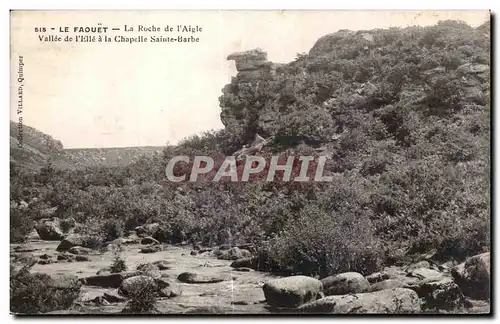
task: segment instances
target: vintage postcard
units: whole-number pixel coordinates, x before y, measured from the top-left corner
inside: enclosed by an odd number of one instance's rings
[[[215,10],[73,11],[12,10],[10,14],[10,312],[15,315],[160,314],[323,314],[331,316],[342,314],[436,314],[491,315],[491,191],[490,175],[491,125],[491,32],[489,11],[246,11]]]

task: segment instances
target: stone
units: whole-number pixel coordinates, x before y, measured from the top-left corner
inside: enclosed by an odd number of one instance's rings
[[[406,270],[407,272],[411,272],[411,271],[416,269],[423,268],[430,269],[431,267],[429,262],[427,261],[420,261],[420,262],[413,264],[410,265]]]
[[[116,292],[104,292],[103,298],[109,302],[112,303],[114,303],[124,302],[128,299],[120,295]]]
[[[60,227],[60,222],[59,218],[54,218],[50,219],[43,219],[38,222],[35,228],[41,240],[58,241],[63,240],[65,236],[63,232]]]
[[[242,268],[235,268],[234,271],[243,272],[250,272],[254,271],[253,269],[244,267],[240,267]]]
[[[217,258],[221,260],[235,260],[243,258],[251,257],[252,255],[249,251],[244,249],[239,249],[238,247],[234,247],[230,249],[221,253]]]
[[[139,276],[134,276],[124,279],[121,283],[119,290],[120,294],[127,296],[133,287],[138,284],[143,282],[149,284],[153,285],[157,288],[157,285],[154,278],[153,278],[149,276],[141,275],[137,275]]]
[[[400,288],[409,288],[409,285],[406,283],[396,279],[388,279],[383,281],[372,284],[368,289],[367,292],[374,292],[387,289]]]
[[[75,260],[75,255],[67,253],[63,253],[58,255],[57,258],[58,261],[68,261],[70,262]]]
[[[161,289],[159,293],[160,298],[161,297],[165,297],[170,298],[181,296],[182,292],[182,289],[180,285],[170,280],[160,279],[165,283],[167,283],[167,286]]]
[[[154,246],[150,246],[143,248],[140,249],[139,253],[146,253],[144,254],[155,253],[161,251],[162,251],[162,246],[160,245],[152,245]]]
[[[393,289],[388,289],[375,292],[354,294],[329,296],[306,304],[299,307],[298,311],[302,313],[333,314],[416,314],[421,312],[421,304],[418,296],[416,292],[410,289],[402,288],[395,288]]]
[[[82,236],[77,234],[72,234],[63,239],[56,249],[56,250],[60,252],[67,251],[71,248],[77,246],[85,246],[87,238],[87,237]]]
[[[191,256],[195,256],[198,255],[198,251],[194,250],[193,249],[190,253]]]
[[[439,278],[443,278],[443,275],[438,271],[432,269],[424,268],[418,268],[412,270],[408,272],[408,277],[413,277],[417,278],[421,280],[435,279]]]
[[[80,247],[82,246],[74,246],[69,249],[68,252],[75,255],[87,255],[91,254],[92,250],[88,248]]]
[[[457,68],[457,72],[458,71],[465,74],[471,74],[482,73],[490,70],[490,66],[489,65],[473,63],[465,63]]]
[[[78,262],[83,262],[90,261],[90,258],[88,256],[82,255],[76,255],[75,260]]]
[[[30,245],[19,245],[21,246],[16,246],[14,249],[15,252],[21,252],[19,253],[29,252],[33,252],[37,250],[39,250],[35,247]]]
[[[52,258],[51,256],[47,254],[42,254],[44,255],[40,255],[39,258],[44,260],[48,260]]]
[[[370,286],[368,280],[358,273],[354,272],[346,272],[348,273],[343,273],[333,276],[327,277],[321,280],[323,287],[324,294],[328,296],[331,295],[341,295],[353,293],[361,293],[366,291]]]
[[[450,278],[444,278],[439,280],[427,280],[411,288],[416,291],[418,295],[423,301],[422,310],[446,310],[448,311],[460,309],[464,307],[470,307],[470,303],[466,301],[465,297],[456,283]]]
[[[301,276],[294,276],[272,280],[264,284],[263,289],[266,301],[271,307],[295,308],[303,304],[316,299],[319,295],[323,287],[321,281],[314,278],[300,275]]]
[[[233,268],[250,268],[256,270],[257,268],[257,261],[259,261],[255,258],[241,258],[232,262],[230,266]]]
[[[365,277],[368,281],[371,285],[372,284],[386,280],[390,279],[394,279],[393,278],[390,274],[383,272],[376,272]]]
[[[141,244],[146,245],[152,244],[153,245],[159,244],[161,243],[157,240],[149,236],[147,237],[145,237],[141,239]]]
[[[153,223],[149,224],[146,224],[135,228],[135,233],[136,231],[137,236],[141,237],[154,236],[159,229],[160,229],[160,225],[157,223]]]
[[[460,288],[464,295],[475,299],[488,300],[490,299],[490,275],[491,271],[490,254],[491,253],[487,252],[468,258],[465,262],[458,265],[452,269],[451,273],[455,282]]]
[[[197,273],[189,272],[184,272],[179,275],[177,279],[181,282],[186,283],[216,283],[224,281],[225,280],[221,277],[216,275],[211,276],[207,275],[202,275]]]
[[[136,276],[138,274],[135,272],[127,272],[129,273],[124,273],[108,274],[92,276],[81,279],[81,280],[84,285],[101,287],[106,288],[119,288],[124,280],[130,277]]]
[[[40,260],[39,259],[38,264],[43,265],[45,265],[53,263],[53,261],[51,260]]]

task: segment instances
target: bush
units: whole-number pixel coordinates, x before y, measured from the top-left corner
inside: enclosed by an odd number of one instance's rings
[[[141,278],[128,288],[127,293],[130,299],[125,310],[129,313],[133,313],[138,314],[156,312],[156,298],[158,297],[157,286],[154,281],[145,279],[141,277]]]
[[[57,282],[48,275],[39,273],[35,274],[30,273],[28,267],[24,267],[20,271],[16,271],[11,268],[10,283],[10,302],[11,312],[22,314],[35,314],[44,313],[56,310],[62,310],[70,308],[78,297],[80,292],[81,285],[76,279],[64,286]]]
[[[118,238],[123,236],[123,221],[119,219],[112,219],[105,221],[103,225],[102,226],[102,230],[104,237],[104,241],[112,241]]]
[[[113,273],[119,273],[127,270],[127,266],[126,265],[125,260],[123,260],[121,256],[122,248],[123,247],[119,246],[114,248],[113,252],[114,256],[114,260],[111,266],[110,267],[110,272]]]
[[[280,234],[260,251],[268,258],[267,262],[277,270],[291,274],[316,275],[323,277],[343,272],[354,271],[366,275],[377,271],[383,261],[383,254],[381,245],[374,236],[369,219],[348,211],[336,213],[326,213],[311,206],[306,209],[299,218],[288,223]]]
[[[28,234],[33,230],[34,226],[33,220],[27,210],[21,210],[17,208],[10,208],[10,243],[21,243],[25,241]]]

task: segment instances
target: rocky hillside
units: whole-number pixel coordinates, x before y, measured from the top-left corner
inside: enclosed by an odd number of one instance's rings
[[[143,156],[149,157],[161,154],[164,147],[136,147],[85,149],[64,149],[62,142],[53,138],[49,135],[45,134],[30,126],[23,125],[22,130],[22,146],[19,145],[19,128],[17,123],[10,121],[10,160],[13,165],[32,170],[38,170],[50,163],[54,167],[62,169],[87,167],[92,166],[112,166],[127,165],[136,161]]]

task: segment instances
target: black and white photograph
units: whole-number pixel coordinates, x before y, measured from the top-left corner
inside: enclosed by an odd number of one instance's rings
[[[90,315],[142,316],[307,315],[337,316],[386,315],[492,316],[492,307],[492,121],[491,58],[493,20],[488,10],[20,10],[10,10],[10,233],[10,314],[15,317],[77,316]]]

